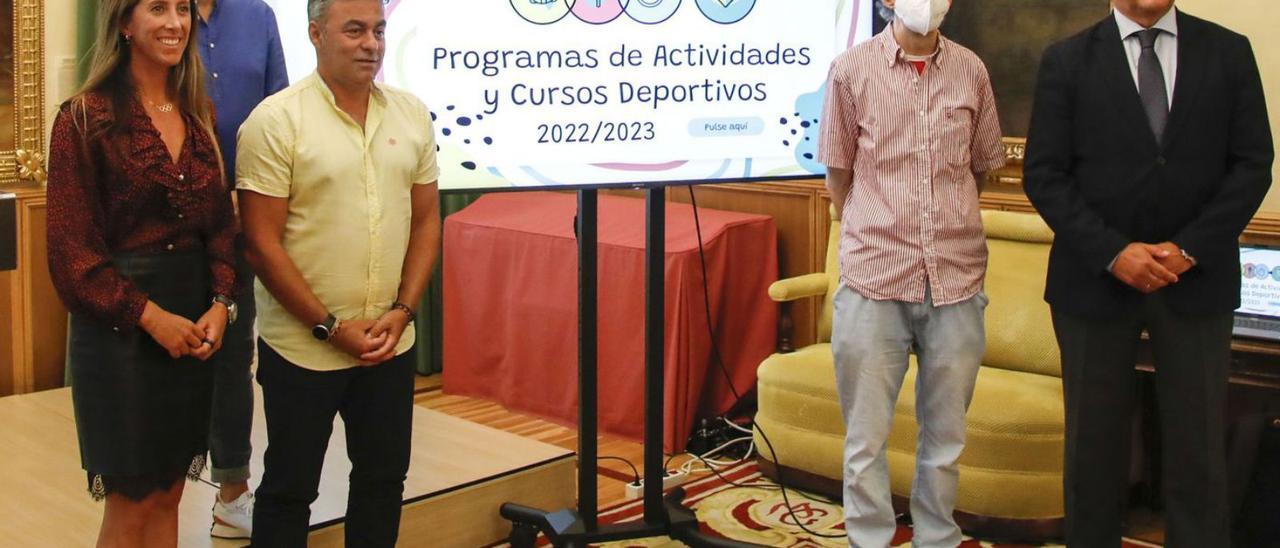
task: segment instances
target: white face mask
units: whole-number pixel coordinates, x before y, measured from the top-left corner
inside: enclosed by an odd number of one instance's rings
[[[894,8],[895,15],[906,28],[918,34],[925,35],[939,28],[951,5],[950,0],[898,0]]]

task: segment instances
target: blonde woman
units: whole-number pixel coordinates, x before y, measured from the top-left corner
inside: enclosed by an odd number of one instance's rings
[[[237,227],[213,132],[213,112],[204,90],[205,76],[194,42],[194,4],[189,0],[100,0],[94,58],[84,89],[61,106],[51,136],[48,193],[49,266],[56,289],[72,314],[69,359],[80,452],[92,496],[106,501],[97,546],[176,546],[178,506],[185,478],[197,476],[204,468],[213,371],[205,361],[219,349],[234,301],[233,239]]]

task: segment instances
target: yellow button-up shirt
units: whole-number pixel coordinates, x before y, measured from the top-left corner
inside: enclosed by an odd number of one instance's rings
[[[439,176],[433,127],[427,107],[412,94],[375,83],[363,128],[337,106],[333,94],[321,78],[314,74],[266,99],[255,108],[238,132],[237,188],[289,200],[282,245],[314,293],[333,315],[343,320],[374,319],[387,311],[397,296],[411,229],[411,190],[414,184],[433,184]],[[258,332],[265,342],[290,362],[310,370],[337,370],[355,366],[355,359],[311,335],[311,327],[287,311],[258,280],[255,284]],[[413,326],[407,328],[396,346],[397,355],[407,351],[415,341]]]

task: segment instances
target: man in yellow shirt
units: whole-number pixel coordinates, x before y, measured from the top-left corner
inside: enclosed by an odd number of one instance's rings
[[[428,109],[412,95],[374,82],[385,52],[385,17],[381,0],[309,0],[309,34],[317,55],[317,72],[260,103],[241,127],[238,138],[237,185],[250,262],[259,277],[254,291],[258,308],[259,352],[258,381],[261,386],[269,436],[262,481],[257,491],[251,543],[256,546],[306,546],[310,505],[314,501],[335,412],[343,417],[352,469],[345,529],[347,545],[393,547],[397,537],[403,484],[409,463],[412,410],[414,330],[408,329],[434,263],[440,232],[437,187],[436,143]]]

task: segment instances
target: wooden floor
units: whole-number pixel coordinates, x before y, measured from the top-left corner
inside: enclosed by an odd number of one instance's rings
[[[441,388],[441,375],[417,376],[417,405],[486,426],[576,452],[578,439],[577,429],[506,409],[499,404],[484,400],[444,394]],[[626,501],[624,484],[633,480],[633,471],[627,464],[611,459],[599,461],[598,494],[599,507],[603,509]],[[622,458],[632,463],[643,473],[643,445],[638,441],[602,434],[598,439],[598,455]],[[681,466],[692,457],[681,455],[672,460],[669,468]],[[708,472],[694,473],[693,478],[704,477]]]
[[[427,493],[445,490],[452,503],[429,510],[431,516],[415,522],[406,506],[405,527],[425,524],[440,534],[441,525],[465,523],[478,507],[492,507],[511,499],[550,511],[574,505],[574,456],[577,446],[576,429],[510,411],[494,403],[443,394],[438,376],[417,378],[414,457],[406,487],[406,498],[420,497]],[[0,546],[91,546],[101,519],[102,504],[89,498],[80,467],[69,388],[0,399],[0,422],[4,422],[7,443],[0,445],[0,491],[21,495],[0,497]],[[181,512],[180,546],[225,548],[245,543],[209,538],[210,505],[216,490],[208,481],[186,483]],[[321,499],[313,507],[313,525],[340,519],[345,505],[346,476],[348,471],[340,419],[326,460]],[[624,485],[634,479],[629,465],[609,459],[599,462],[599,504],[602,509],[625,501]],[[641,468],[644,448],[636,441],[605,435],[599,438],[599,455],[623,458]],[[475,486],[450,492],[450,488],[521,467],[535,466],[526,472],[539,475],[478,494]],[[258,408],[254,429],[255,456],[250,468],[261,471],[261,448],[265,447],[265,424]],[[313,534],[313,546],[341,545],[341,527],[332,527]],[[448,448],[448,453],[421,453],[418,440],[431,440],[430,448]],[[442,539],[439,535],[404,534],[403,539],[428,538]],[[686,456],[671,460],[671,468],[683,464]],[[457,546],[471,546],[452,534]]]
[[[404,546],[478,546],[503,538],[510,527],[495,512],[499,503],[510,500],[533,506],[559,508],[574,504],[575,461],[574,452],[456,418],[418,405],[414,410],[414,440],[410,471],[405,486],[406,503],[401,528]],[[0,424],[4,424],[5,441],[0,449],[0,529],[0,546],[90,546],[96,536],[104,505],[89,498],[79,459],[69,388],[0,398]],[[312,506],[312,527],[331,524],[312,533],[312,546],[340,546],[349,470],[340,418],[327,451],[319,498]],[[245,542],[221,541],[209,538],[210,508],[215,492],[205,472],[205,482],[187,482],[180,512],[180,547],[243,546]],[[261,454],[265,444],[265,425],[260,408],[256,410],[253,437],[255,452],[250,469],[261,470]],[[434,539],[426,543],[407,540]]]
[[[406,507],[406,526],[426,527],[439,534],[441,526],[465,522],[478,506],[490,507],[513,498],[553,494],[542,502],[524,499],[533,505],[551,510],[573,505],[573,452],[578,447],[575,429],[509,410],[491,402],[443,394],[438,376],[418,377],[415,416],[415,439],[436,439],[435,448],[449,448],[448,454],[420,454],[417,445],[406,489],[408,499],[433,491],[449,491],[438,498],[448,504],[427,510],[419,509],[422,519],[410,519],[411,508]],[[6,443],[0,445],[0,501],[0,546],[90,546],[101,518],[102,505],[89,499],[80,469],[72,414],[66,389],[0,399],[0,422],[5,423]],[[208,483],[188,483],[184,497],[180,546],[238,547],[244,543],[217,541],[208,538],[209,506],[216,490]],[[345,462],[345,449],[330,450],[321,491],[335,493],[314,509],[313,524],[338,518],[345,503],[345,477],[350,465]],[[467,485],[483,477],[519,467],[508,461],[512,456],[557,467],[553,474],[534,468],[543,483],[497,485],[485,493],[477,493],[477,485],[450,491],[448,485]],[[602,509],[625,501],[624,485],[632,479],[631,467],[618,461],[602,460],[599,464],[599,504]],[[636,441],[604,435],[599,438],[600,454],[619,457],[641,466],[643,447]],[[1161,541],[1161,520],[1157,516],[1131,523],[1130,535],[1146,540]],[[341,545],[340,527],[313,535],[314,546]],[[265,428],[258,422],[255,427],[255,446],[264,447]],[[439,535],[417,533],[401,537],[442,539]],[[687,456],[673,459],[671,467],[682,465]],[[260,471],[260,453],[253,464]]]

